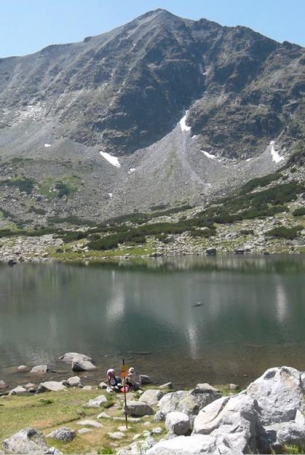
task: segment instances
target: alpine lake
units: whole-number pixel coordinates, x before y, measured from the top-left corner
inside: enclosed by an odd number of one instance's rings
[[[0,265],[0,343],[1,347],[0,378],[11,387],[28,382],[37,382],[34,374],[18,372],[18,365],[26,365],[31,369],[34,365],[46,364],[50,371],[39,380],[62,380],[73,376],[71,366],[57,359],[69,351],[90,355],[97,367],[95,371],[78,373],[84,384],[97,384],[105,379],[107,368],[114,367],[119,375],[123,359],[127,365],[133,366],[138,374],[148,374],[156,385],[171,381],[175,387],[194,387],[197,383],[208,382],[213,385],[233,383],[244,386],[271,367],[286,365],[305,371],[305,255],[271,255],[267,256],[190,256],[142,259],[137,261],[124,259],[115,262],[91,265],[37,264]]]

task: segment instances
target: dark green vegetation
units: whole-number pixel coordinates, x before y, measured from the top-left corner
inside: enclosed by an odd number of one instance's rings
[[[18,178],[14,179],[9,179],[0,181],[0,186],[4,185],[18,188],[20,192],[25,192],[29,195],[31,193],[34,187],[35,181],[31,179],[27,178]]]
[[[296,226],[289,228],[283,226],[279,227],[276,227],[265,234],[268,236],[279,238],[282,238],[292,240],[297,237],[299,232],[303,229],[303,226]]]

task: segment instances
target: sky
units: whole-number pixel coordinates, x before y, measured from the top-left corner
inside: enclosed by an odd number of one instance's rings
[[[59,44],[82,41],[86,36],[94,36],[113,29],[130,21],[143,13],[159,8],[165,9],[181,17],[195,20],[205,18],[227,26],[243,25],[278,41],[288,41],[305,46],[305,29],[304,25],[305,11],[305,0],[157,0],[10,0],[0,0],[0,58],[11,56],[19,56],[36,52],[51,44]]]

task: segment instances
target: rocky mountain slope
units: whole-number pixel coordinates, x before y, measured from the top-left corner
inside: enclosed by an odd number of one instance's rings
[[[74,215],[95,220],[102,220],[119,214],[150,210],[159,205],[173,207],[185,204],[202,205],[239,187],[254,177],[259,177],[275,171],[287,162],[302,161],[305,118],[305,50],[299,46],[285,42],[280,44],[245,27],[224,27],[204,19],[197,21],[185,20],[160,9],[148,13],[121,27],[99,36],[85,38],[82,43],[50,46],[33,55],[0,59],[0,194],[1,226],[16,222],[46,225],[51,217]]]

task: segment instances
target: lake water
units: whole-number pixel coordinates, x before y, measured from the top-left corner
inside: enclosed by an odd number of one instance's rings
[[[57,380],[70,377],[72,373],[70,366],[58,360],[59,356],[72,350],[92,356],[97,366],[96,372],[82,374],[84,384],[97,383],[105,379],[106,368],[113,367],[119,370],[123,359],[139,373],[148,374],[157,384],[171,381],[178,387],[194,385],[199,382],[209,382],[214,385],[234,382],[243,386],[260,375],[269,367],[289,365],[305,371],[305,256],[223,257],[189,257],[152,259],[134,264],[126,260],[113,264],[85,266],[54,264],[49,265],[19,264],[14,267],[0,265],[0,343],[1,347],[0,378],[8,382],[10,386],[36,380],[29,373],[17,374],[17,365],[24,364],[30,367],[46,363],[52,371],[45,378]]]

